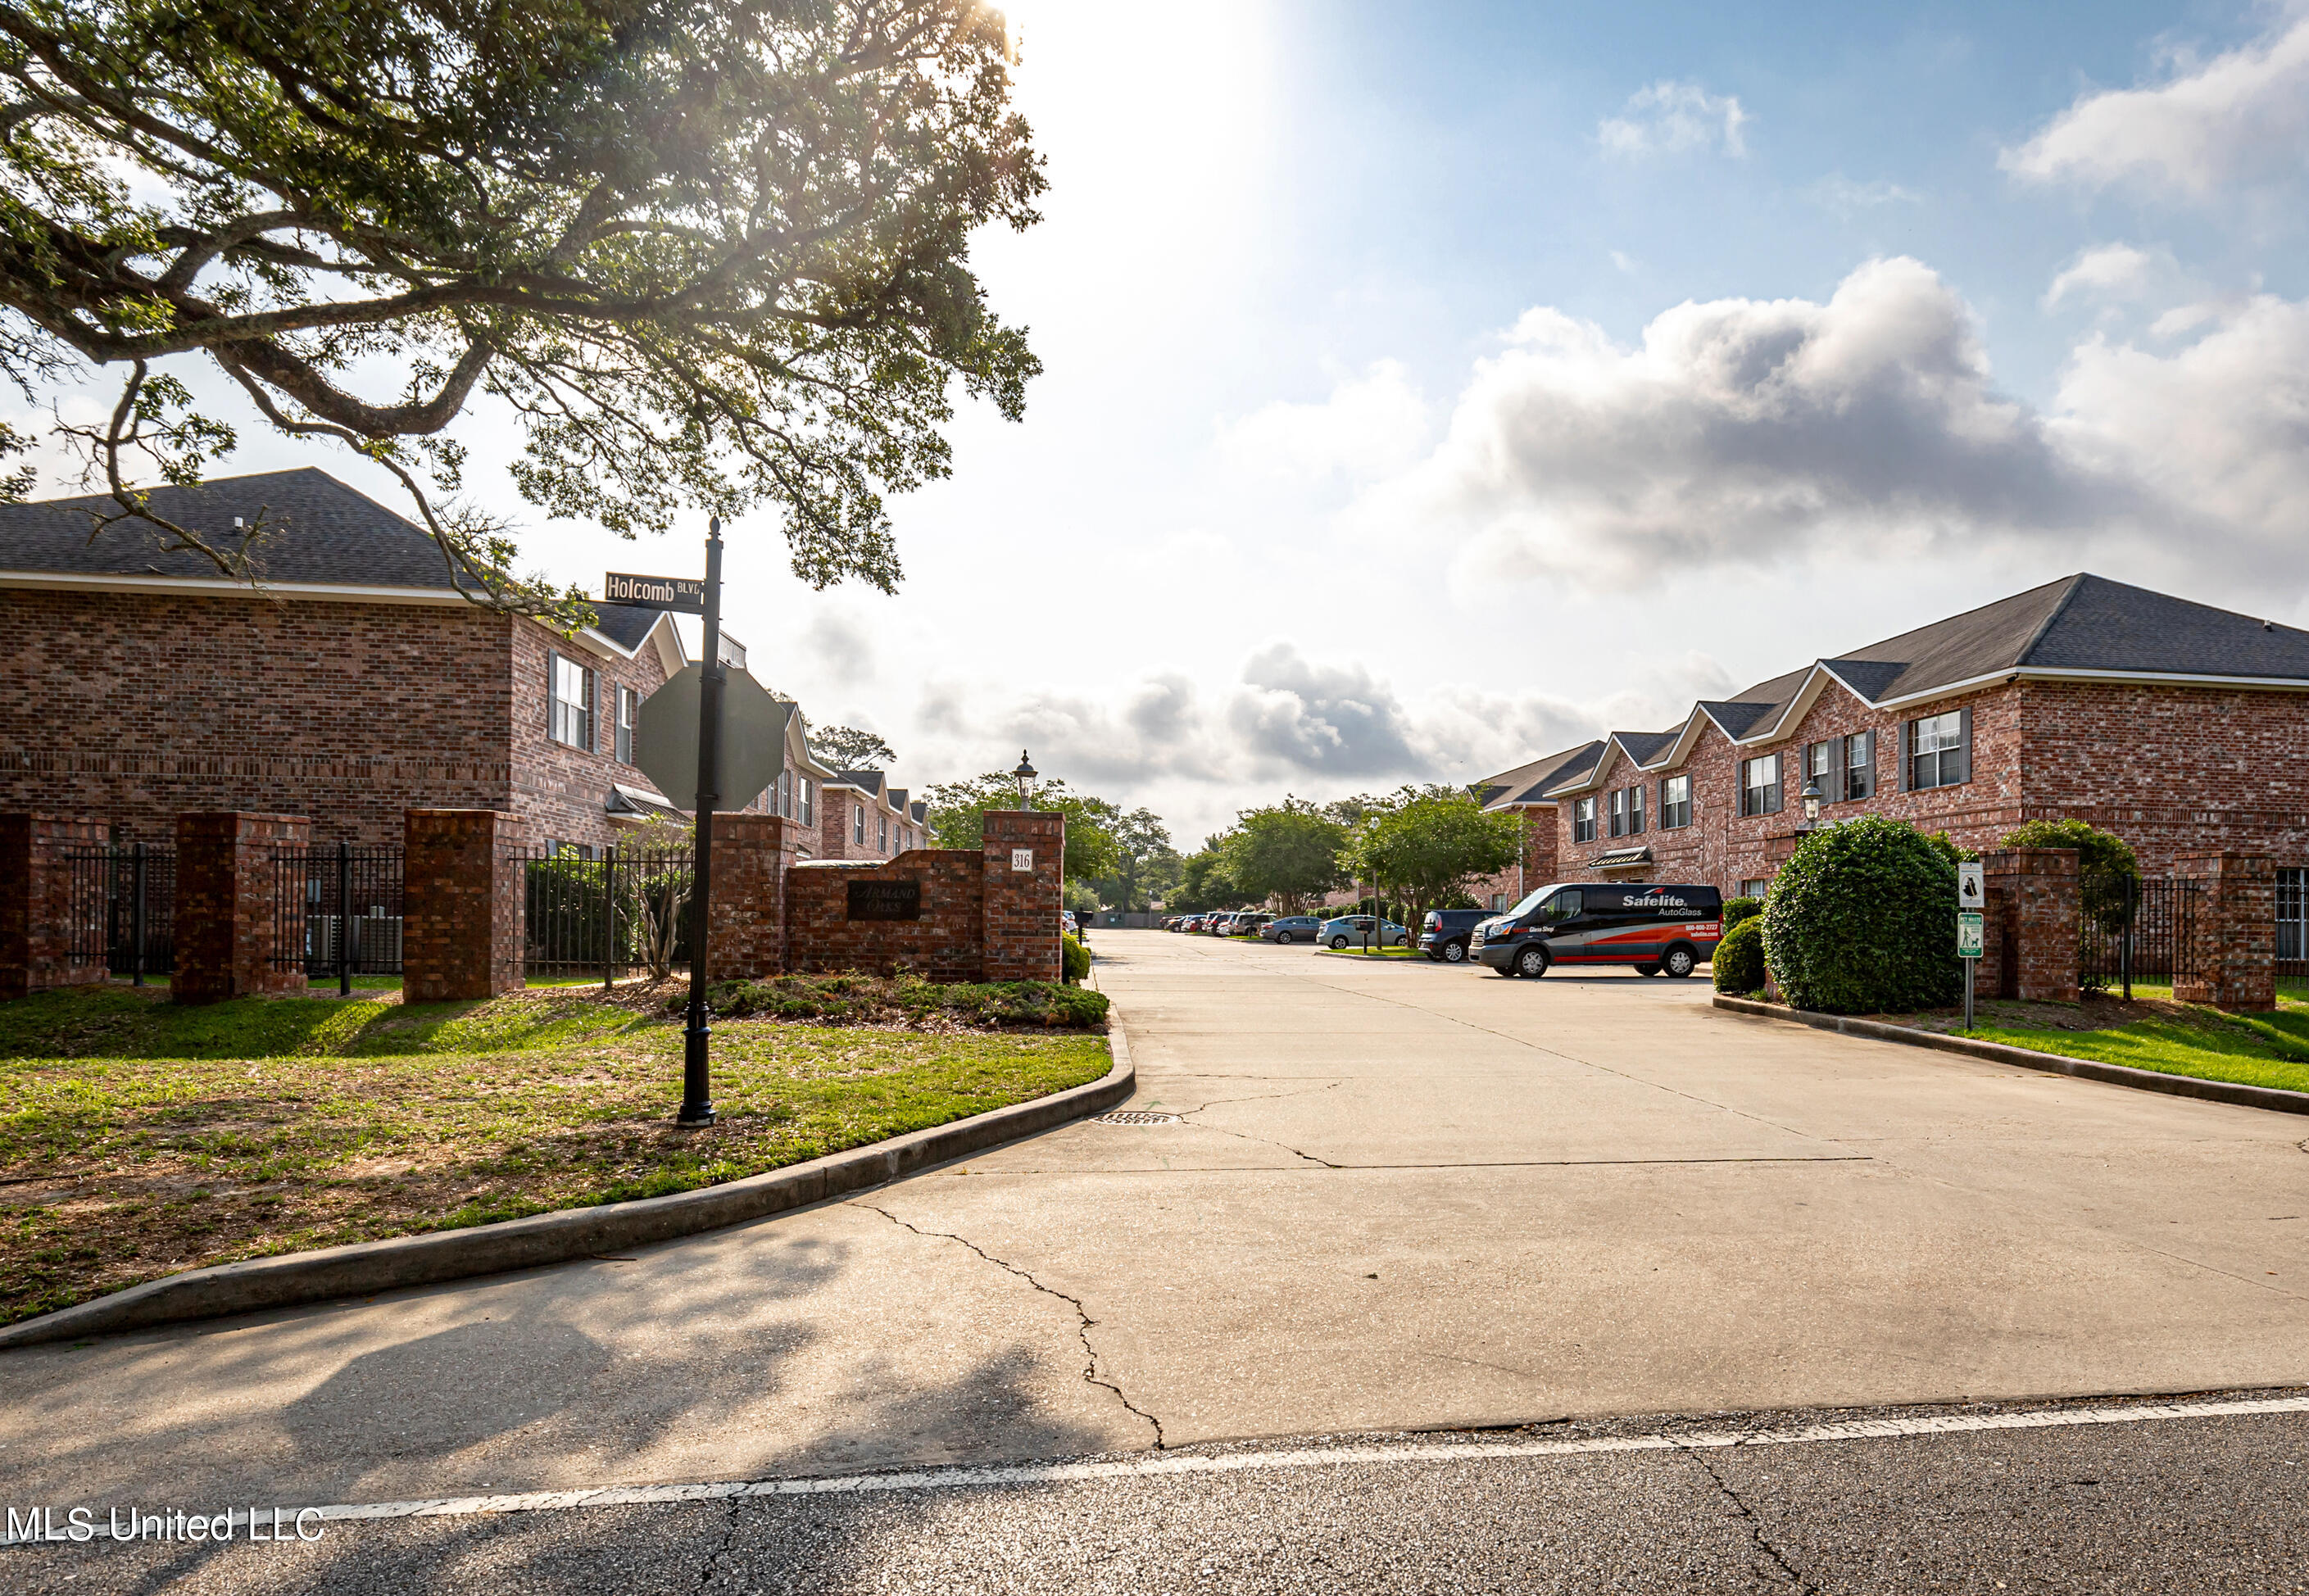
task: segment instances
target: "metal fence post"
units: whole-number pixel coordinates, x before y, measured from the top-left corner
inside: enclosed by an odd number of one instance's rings
[[[351,927],[350,917],[350,843],[342,838],[337,846],[336,913],[335,917],[337,971],[341,996],[350,996],[352,977]]]
[[[2124,877],[2124,914],[2123,937],[2121,947],[2123,992],[2124,1000],[2130,1002],[2133,996],[2132,993],[2135,930],[2139,892],[2137,877],[2128,873]]]
[[[140,841],[133,844],[132,854],[131,965],[133,986],[145,986],[147,895],[147,872],[146,844]]]
[[[618,846],[613,841],[604,846],[602,880],[604,890],[604,944],[602,956],[602,978],[605,996],[612,991],[617,966],[617,903],[616,874],[618,859]]]

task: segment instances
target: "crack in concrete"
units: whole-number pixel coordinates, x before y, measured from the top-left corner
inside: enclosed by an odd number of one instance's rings
[[[1028,1271],[990,1254],[972,1241],[955,1233],[926,1230],[875,1204],[854,1201],[849,1204],[874,1212],[919,1237],[953,1240],[984,1261],[1025,1281],[1036,1290],[1067,1302],[1077,1316],[1077,1333],[1087,1360],[1082,1377],[1085,1383],[1110,1391],[1125,1410],[1146,1422],[1154,1432],[1154,1450],[1163,1450],[1167,1446],[1162,1424],[1155,1416],[1134,1404],[1118,1383],[1100,1376],[1098,1354],[1089,1333],[1097,1324],[1080,1298],[1045,1284]]]
[[[1759,1550],[1777,1568],[1802,1596],[1817,1596],[1817,1587],[1803,1577],[1765,1534],[1762,1521],[1723,1476],[1702,1450],[1681,1445],[1677,1450],[1695,1462],[1734,1508],[1748,1528],[1749,1534]]]
[[[707,1555],[701,1567],[699,1587],[700,1592],[705,1591],[713,1581],[715,1566],[729,1557],[737,1535],[742,1498],[732,1495],[728,1500],[727,1521],[721,1544]]]

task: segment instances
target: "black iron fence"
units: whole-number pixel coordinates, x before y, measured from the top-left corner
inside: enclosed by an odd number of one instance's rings
[[[75,961],[105,961],[110,972],[143,985],[148,976],[166,976],[173,970],[173,924],[176,856],[173,850],[140,843],[111,844],[67,850],[65,857],[69,879],[66,941]]]
[[[667,976],[688,969],[689,906],[694,874],[693,856],[687,850],[624,850],[610,845],[594,857],[583,857],[575,849],[520,850],[515,855],[524,872],[524,978],[550,980],[600,979],[603,984],[638,976]]]
[[[2144,878],[2123,874],[2086,875],[2080,884],[2081,953],[2080,982],[2086,991],[2106,991],[2115,986],[2128,1000],[2135,979],[2164,980],[2196,973],[2194,928],[2202,897],[2202,883],[2186,878]]]
[[[300,969],[310,980],[334,979],[348,994],[356,976],[398,976],[402,971],[404,853],[400,846],[364,846],[341,842],[274,850],[272,876],[274,939],[271,958],[276,969]]]

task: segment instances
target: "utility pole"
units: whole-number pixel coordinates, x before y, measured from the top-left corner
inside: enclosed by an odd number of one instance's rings
[[[710,1030],[705,1003],[711,919],[713,815],[720,798],[722,712],[727,677],[719,651],[722,551],[718,516],[709,519],[703,614],[704,660],[700,677],[699,762],[695,798],[695,885],[692,910],[689,988],[685,1038],[684,1096],[677,1124],[680,1127],[704,1127],[716,1120],[710,1088]]]

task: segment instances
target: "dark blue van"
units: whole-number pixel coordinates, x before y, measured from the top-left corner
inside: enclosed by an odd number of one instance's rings
[[[1534,892],[1512,909],[1476,927],[1470,942],[1470,953],[1502,974],[1538,978],[1553,965],[1628,964],[1642,974],[1686,978],[1710,955],[1720,936],[1721,894],[1715,887],[1693,884],[1556,884]]]

